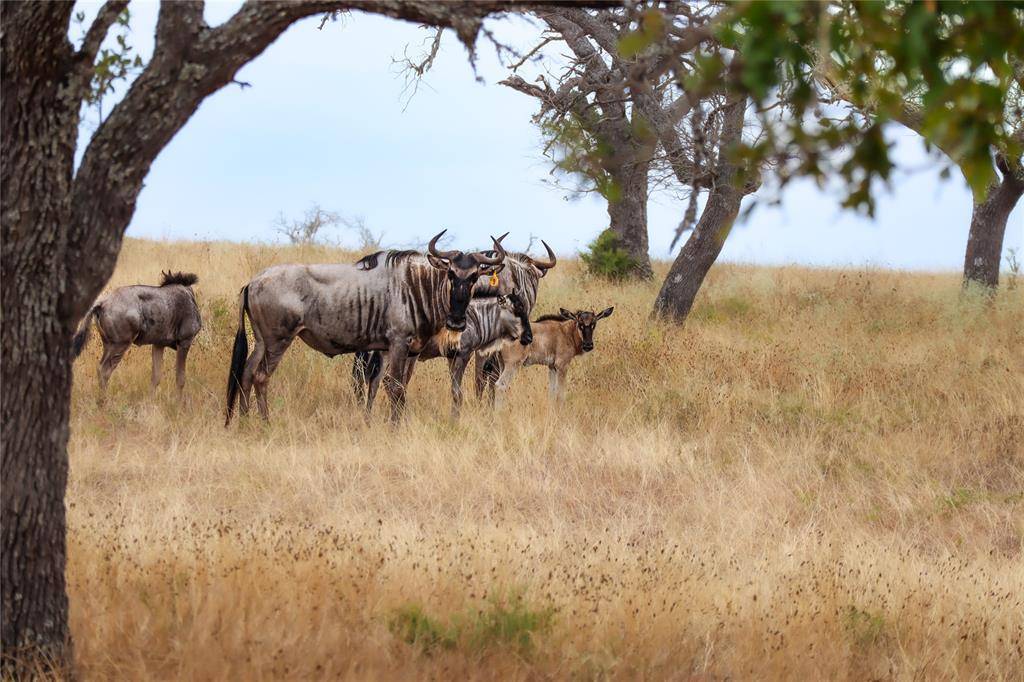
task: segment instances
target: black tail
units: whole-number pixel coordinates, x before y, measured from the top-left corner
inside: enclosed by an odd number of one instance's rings
[[[93,321],[96,315],[100,310],[100,305],[95,305],[85,316],[72,340],[72,347],[73,359],[77,359],[84,349],[90,337]]]
[[[248,297],[248,286],[244,286],[240,293],[240,301],[239,322],[233,347],[227,387],[227,402],[225,426],[229,426],[238,397],[242,387],[241,382],[248,354],[248,342],[245,327],[245,316],[249,312]]]
[[[380,351],[360,351],[355,354],[352,371],[352,379],[354,392],[358,402],[363,403],[366,398],[366,394],[369,383],[373,381],[382,369],[382,355]]]

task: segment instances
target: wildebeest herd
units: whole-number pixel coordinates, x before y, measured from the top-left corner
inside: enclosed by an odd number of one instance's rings
[[[412,250],[384,250],[367,255],[352,264],[279,265],[265,269],[240,290],[238,325],[229,368],[225,425],[230,423],[237,402],[242,414],[248,413],[253,389],[261,417],[268,419],[267,391],[270,378],[295,337],[330,357],[353,352],[352,387],[369,415],[381,381],[391,402],[393,421],[401,415],[408,386],[417,362],[442,357],[448,360],[451,379],[452,415],[457,418],[463,401],[462,380],[470,361],[475,359],[476,396],[500,404],[516,372],[526,364],[549,367],[551,396],[564,398],[567,368],[574,357],[593,349],[596,322],[612,314],[611,306],[599,312],[565,310],[530,321],[541,279],[557,264],[554,252],[542,241],[548,257],[540,260],[525,253],[506,252],[501,243],[507,234],[492,239],[493,249],[481,251],[438,250],[443,231],[430,240],[426,254]],[[195,274],[165,272],[160,286],[135,285],[118,288],[95,302],[72,339],[75,358],[83,351],[94,322],[104,345],[98,371],[101,401],[112,373],[130,346],[153,346],[152,389],[158,385],[164,348],[177,350],[176,380],[179,392],[184,389],[187,354],[202,325],[193,285],[199,280]],[[251,326],[255,346],[249,353],[246,318]]]

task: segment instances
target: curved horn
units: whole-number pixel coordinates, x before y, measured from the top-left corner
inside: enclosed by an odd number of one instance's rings
[[[557,263],[557,259],[551,247],[543,240],[541,241],[547,252],[548,256],[548,260],[546,261],[535,259],[537,258],[530,257],[531,262],[538,268],[545,271],[554,267]]]
[[[439,251],[436,248],[437,241],[448,231],[445,229],[433,237],[428,244],[428,250],[430,254],[436,257],[451,260],[458,257],[461,253],[459,250]]]
[[[488,257],[479,252],[474,253],[473,257],[478,264],[489,265],[496,265],[501,263],[504,261],[506,254],[501,242],[508,234],[507,232],[499,238],[495,239],[492,235],[492,238],[497,256],[493,257]]]

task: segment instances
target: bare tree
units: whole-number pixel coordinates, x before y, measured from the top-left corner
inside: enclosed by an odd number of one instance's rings
[[[3,493],[0,535],[0,627],[5,675],[24,675],[42,657],[61,667],[71,659],[64,572],[66,548],[64,496],[68,469],[67,446],[71,379],[71,339],[77,324],[110,277],[140,190],[153,160],[193,114],[205,98],[233,80],[238,70],[258,55],[295,21],[314,14],[355,9],[452,29],[470,46],[487,14],[522,7],[519,3],[494,1],[435,3],[397,0],[249,2],[217,28],[204,23],[202,1],[164,2],[159,9],[153,57],[92,136],[76,171],[74,163],[82,104],[89,99],[97,55],[108,31],[127,6],[127,0],[107,0],[76,51],[68,39],[72,3],[0,3],[0,65],[5,94],[0,105],[2,148],[2,311],[2,465]]]
[[[343,220],[340,214],[323,209],[319,204],[313,203],[304,213],[301,219],[287,219],[282,212],[274,220],[275,231],[288,239],[291,244],[302,245],[315,243],[324,238],[323,231],[339,225]]]

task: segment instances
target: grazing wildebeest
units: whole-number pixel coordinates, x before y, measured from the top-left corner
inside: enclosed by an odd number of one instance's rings
[[[417,355],[410,354],[407,360],[404,381],[408,385],[416,362],[443,357],[448,358],[451,381],[453,419],[458,417],[462,403],[462,378],[474,352],[492,353],[500,350],[502,346],[518,339],[525,345],[533,341],[528,313],[523,300],[517,293],[485,298],[473,298],[467,312],[467,324],[456,348],[442,349],[435,339],[430,340]],[[366,399],[368,411],[374,400],[381,374],[381,362],[367,368],[353,364],[353,375],[357,396],[362,397],[364,382],[368,382]],[[373,357],[380,358],[379,352]]]
[[[226,424],[230,422],[237,397],[243,414],[248,411],[250,390],[254,387],[261,417],[269,419],[266,396],[268,380],[296,335],[312,348],[329,356],[367,350],[388,350],[384,384],[391,401],[393,421],[401,414],[405,399],[404,367],[409,353],[418,353],[434,336],[442,346],[455,344],[466,325],[466,315],[474,286],[481,275],[488,276],[503,264],[505,253],[499,240],[494,239],[494,256],[478,252],[438,251],[436,245],[444,230],[430,241],[426,256],[413,251],[384,251],[369,255],[356,264],[282,265],[271,267],[254,277],[240,292],[239,321],[228,380]],[[254,331],[255,346],[247,361],[248,345],[245,330],[246,314]]]
[[[160,286],[136,285],[118,288],[97,301],[84,318],[73,339],[72,348],[74,357],[78,358],[88,341],[94,319],[103,343],[103,353],[98,369],[101,402],[103,400],[110,376],[130,346],[153,345],[151,387],[154,391],[159,383],[164,348],[176,349],[176,383],[180,393],[184,387],[187,356],[194,338],[203,326],[192,286],[199,280],[195,274],[164,272]]]
[[[525,330],[520,339],[523,343],[529,343],[530,335],[528,317],[536,303],[539,281],[557,262],[555,255],[548,244],[542,240],[548,256],[547,260],[537,259],[525,253],[507,253],[502,267],[492,277],[478,280],[473,292],[474,298],[484,298],[515,293],[525,311],[521,318]],[[383,364],[380,352],[362,352],[355,355],[352,372],[354,391],[358,401],[366,400],[367,410],[372,405],[375,395],[373,378],[379,375]],[[484,354],[462,345],[459,358],[449,368],[458,374],[457,380],[453,377],[453,415],[457,416],[462,402],[461,380],[470,356],[464,358],[460,355],[467,352],[476,357],[476,391],[479,399],[486,381],[481,372],[486,358],[493,358],[496,367],[500,370],[500,357],[494,351]],[[411,376],[417,358],[411,358],[405,372],[406,376]],[[490,387],[493,396],[493,382],[497,380],[497,370],[491,380]],[[494,251],[486,251],[484,255],[493,255]]]
[[[504,365],[496,386],[498,396],[502,399],[517,371],[524,365],[543,365],[549,367],[549,391],[552,396],[564,400],[565,380],[569,364],[577,356],[594,349],[594,331],[598,321],[611,315],[614,308],[609,307],[600,312],[582,311],[571,312],[561,308],[559,315],[547,315],[539,318],[533,323],[534,340],[528,347],[514,344],[504,346],[500,352]]]

